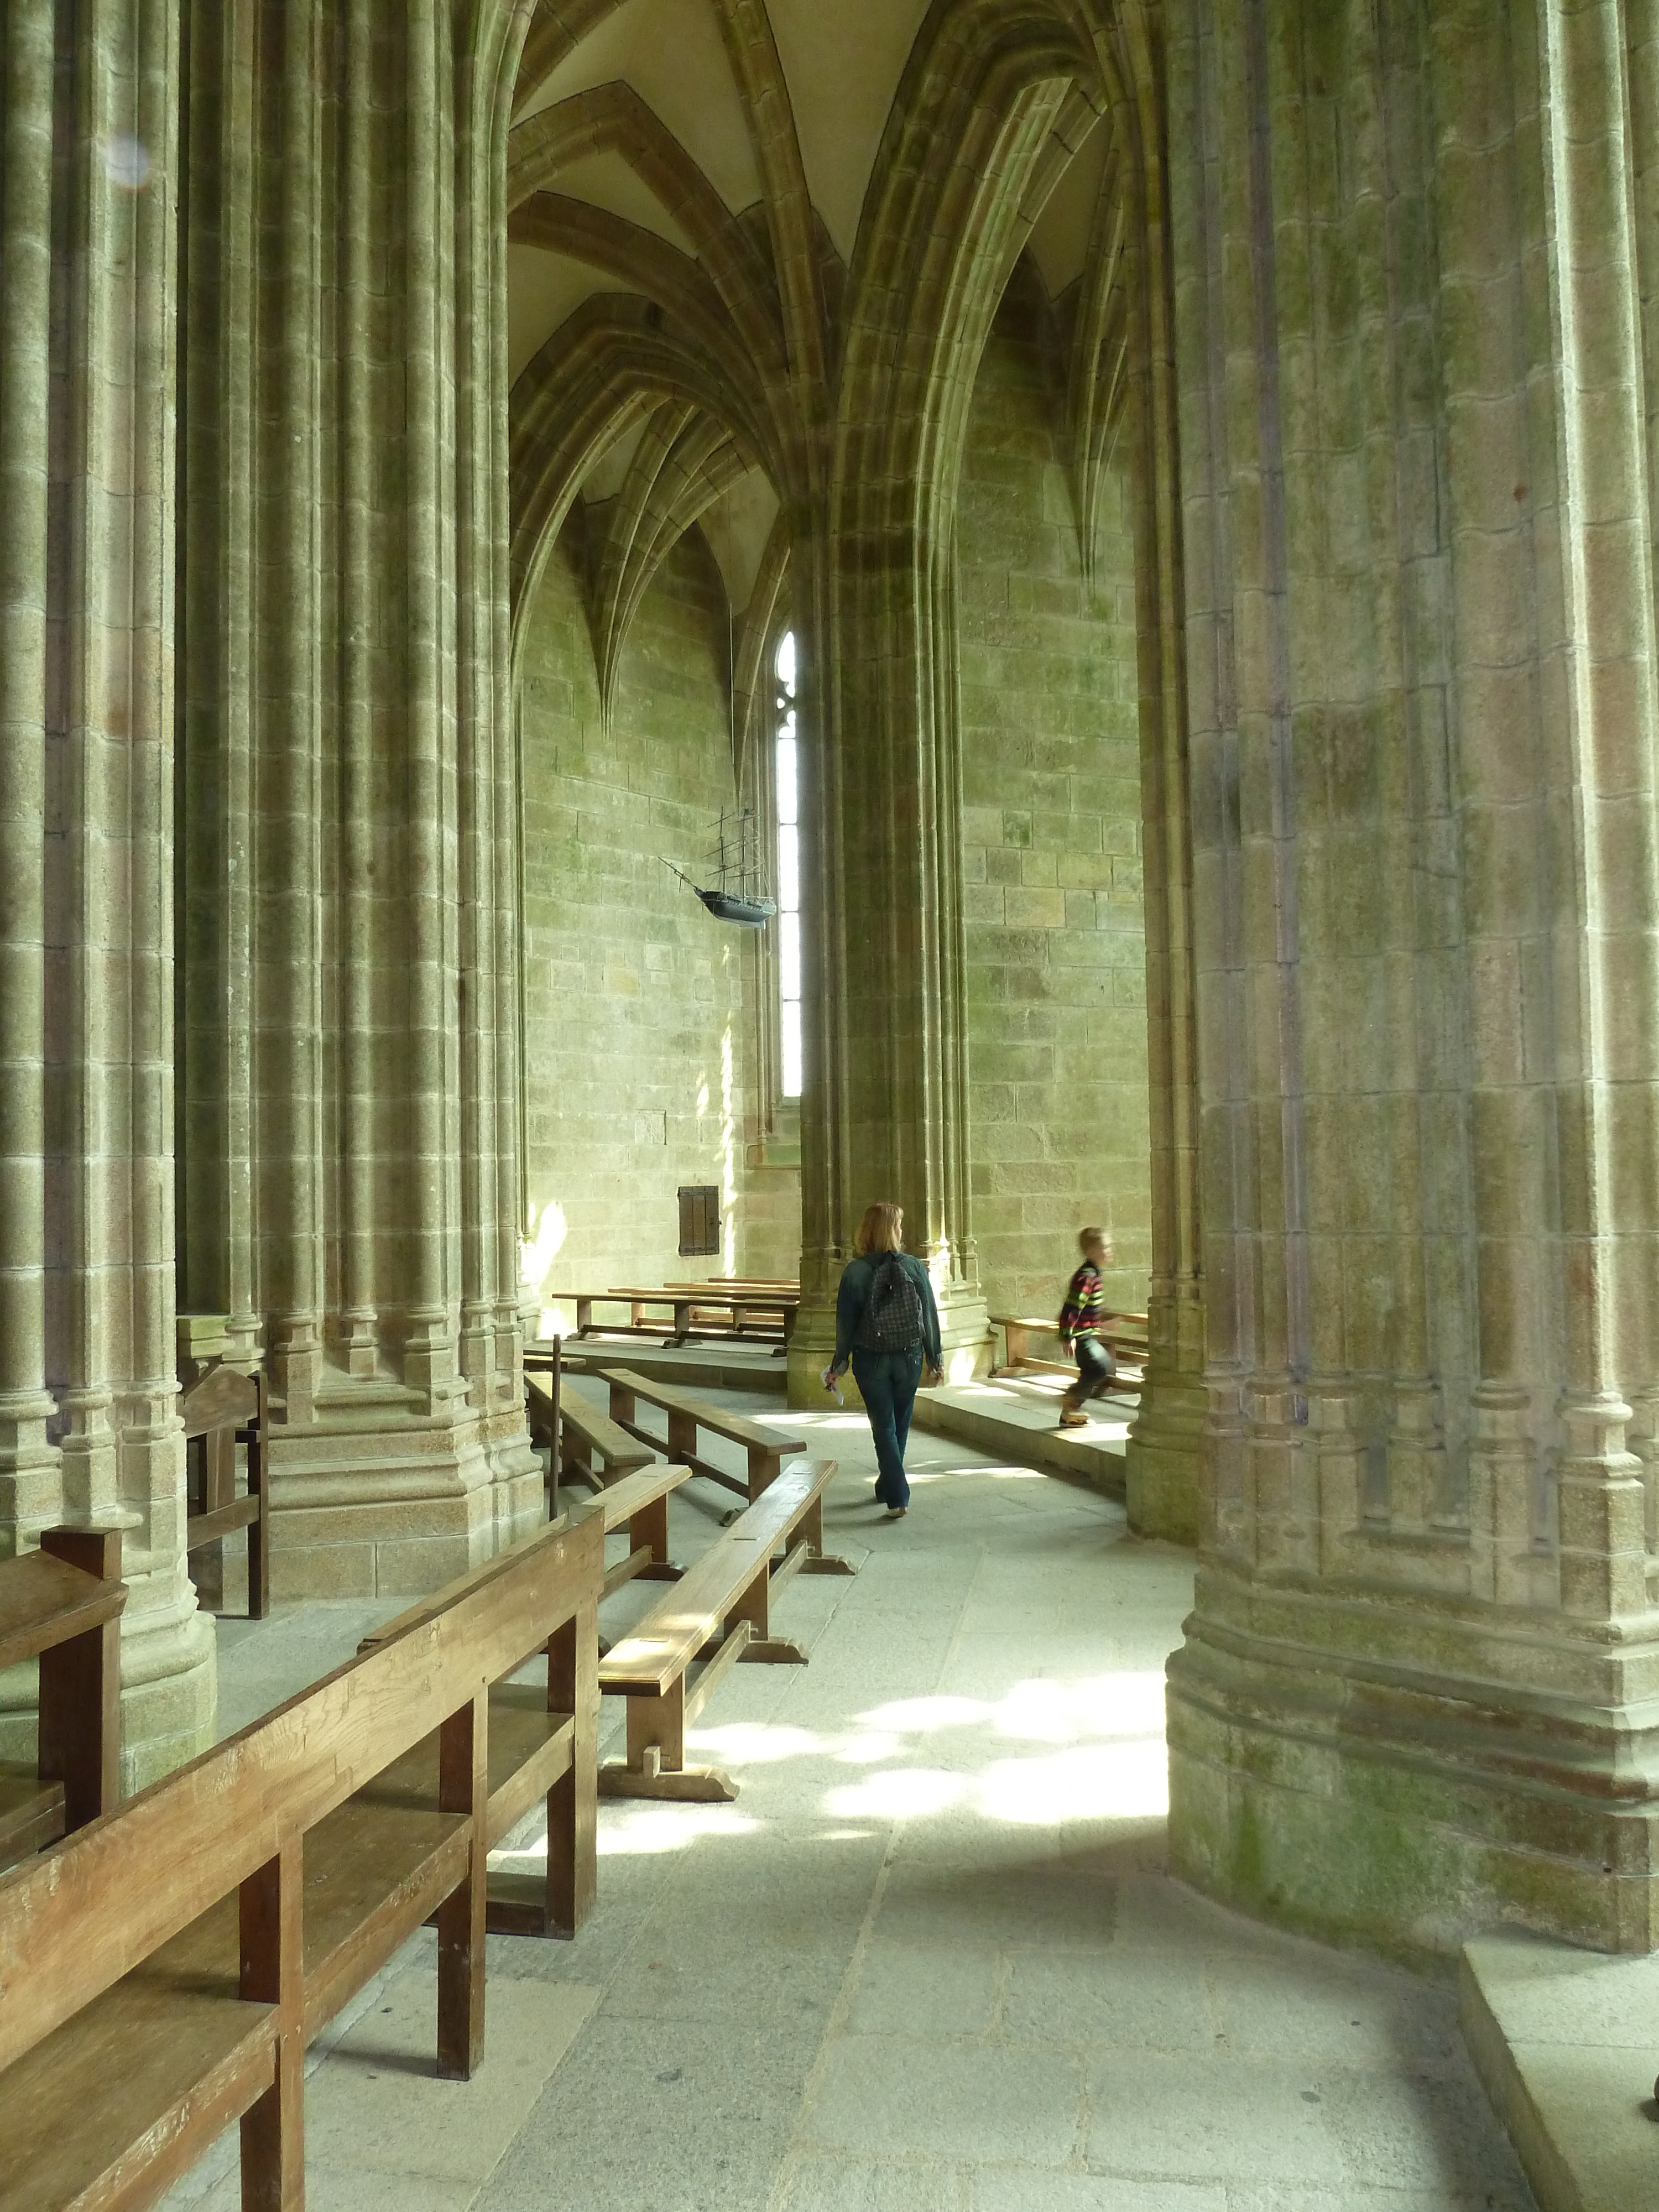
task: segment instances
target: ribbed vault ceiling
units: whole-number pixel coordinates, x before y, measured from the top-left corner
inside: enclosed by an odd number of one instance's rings
[[[523,548],[544,546],[580,499],[591,617],[607,705],[627,623],[656,564],[687,528],[700,525],[725,580],[734,617],[769,618],[787,556],[780,515],[806,388],[824,377],[822,351],[854,258],[884,130],[927,10],[927,0],[539,0],[526,42],[509,155],[508,287],[517,585],[529,581]],[[1026,246],[1051,300],[1078,288],[1099,228],[1109,135],[1086,110],[1070,134]]]

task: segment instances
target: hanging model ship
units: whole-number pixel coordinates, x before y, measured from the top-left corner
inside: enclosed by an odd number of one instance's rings
[[[718,878],[714,888],[703,888],[672,861],[663,862],[679,880],[691,889],[708,910],[718,919],[747,927],[759,928],[777,912],[775,902],[761,895],[761,877],[756,834],[750,809],[737,814],[723,812],[720,818],[718,844],[706,855]]]

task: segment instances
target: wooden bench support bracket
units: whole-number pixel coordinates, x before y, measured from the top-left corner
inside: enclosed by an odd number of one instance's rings
[[[741,1656],[744,1663],[782,1664],[808,1664],[809,1653],[798,1644],[787,1639],[777,1638],[751,1639]]]
[[[784,1557],[772,1566],[769,1586],[770,1595],[775,1596],[805,1566],[813,1552],[813,1543],[811,1536],[802,1535],[787,1549]]]
[[[842,1555],[813,1553],[802,1562],[800,1571],[804,1573],[850,1577],[857,1574],[858,1569]]]
[[[690,1725],[732,1668],[742,1659],[755,1639],[753,1624],[745,1619],[736,1620],[717,1650],[701,1670],[695,1682],[686,1690],[684,1698],[685,1720]]]
[[[635,1549],[623,1559],[606,1571],[602,1589],[602,1596],[609,1596],[630,1581],[644,1574],[653,1565],[649,1546],[642,1546]]]
[[[638,1767],[618,1762],[607,1763],[599,1770],[599,1793],[606,1797],[690,1802],[733,1802],[738,1795],[737,1786],[724,1771],[709,1766],[663,1770],[657,1747],[647,1747]]]

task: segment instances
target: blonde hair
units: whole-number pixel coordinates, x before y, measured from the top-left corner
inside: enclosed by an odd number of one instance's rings
[[[1079,1232],[1078,1243],[1079,1250],[1086,1256],[1091,1248],[1097,1246],[1103,1250],[1110,1248],[1112,1241],[1109,1231],[1097,1226],[1086,1226]]]
[[[866,1206],[855,1237],[855,1250],[860,1255],[876,1251],[898,1251],[902,1247],[902,1207],[891,1201],[876,1201]]]

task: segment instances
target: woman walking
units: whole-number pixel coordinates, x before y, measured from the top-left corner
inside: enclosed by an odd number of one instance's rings
[[[867,1206],[855,1238],[855,1256],[844,1270],[837,1294],[836,1352],[823,1379],[830,1384],[850,1364],[870,1420],[879,1469],[874,1493],[890,1522],[903,1516],[910,1499],[903,1459],[914,1401],[926,1365],[930,1383],[943,1380],[940,1327],[931,1281],[922,1261],[902,1250],[902,1208],[883,1200]]]

